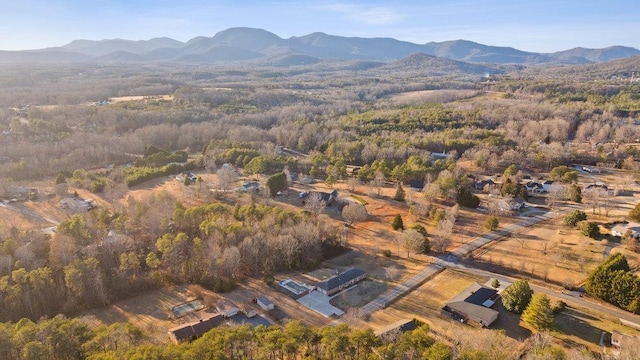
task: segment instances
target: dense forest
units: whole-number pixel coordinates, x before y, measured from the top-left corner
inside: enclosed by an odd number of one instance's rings
[[[59,316],[35,323],[25,319],[15,324],[0,324],[0,355],[5,359],[172,359],[378,359],[418,359],[441,360],[460,359],[464,360],[485,359],[561,359],[584,360],[594,359],[588,352],[576,350],[565,351],[552,343],[550,333],[544,332],[534,335],[527,342],[519,343],[500,332],[490,332],[478,333],[471,329],[461,327],[453,328],[445,334],[433,333],[426,324],[421,324],[414,330],[405,332],[391,331],[377,335],[370,329],[354,329],[344,324],[316,329],[307,327],[297,321],[288,322],[284,327],[261,325],[255,328],[245,325],[228,328],[215,328],[191,343],[164,345],[153,344],[144,334],[142,330],[129,323],[121,323],[90,329],[80,321]],[[628,347],[618,355],[621,360],[633,359],[636,349]],[[443,339],[454,346],[446,345]]]

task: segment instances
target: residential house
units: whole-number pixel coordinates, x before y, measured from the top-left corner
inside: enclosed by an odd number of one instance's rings
[[[60,201],[60,207],[63,209],[69,209],[74,211],[79,212],[87,211],[93,209],[93,200],[91,199],[84,200],[80,198],[65,198]]]
[[[512,209],[515,211],[519,211],[525,207],[526,205],[526,201],[525,199],[520,197],[517,197],[512,199]]]
[[[634,349],[634,344],[640,345],[640,337],[626,334],[613,330],[611,336],[611,344],[615,349],[613,352],[614,356],[618,356],[620,351],[626,348],[629,349]]]
[[[216,303],[216,310],[226,318],[234,316],[239,312],[239,309],[237,305],[231,301],[226,299],[222,299],[224,300],[221,300]]]
[[[366,271],[356,268],[351,268],[341,273],[340,273],[320,282],[316,285],[316,288],[319,292],[328,296],[332,295],[357,283],[366,277]]]
[[[445,152],[445,150],[444,150],[440,153],[431,153],[431,157],[436,160],[439,159],[445,159],[452,158],[452,155]]]
[[[239,187],[238,191],[241,192],[249,192],[256,191],[259,189],[260,185],[258,182],[246,182],[241,186]]]
[[[241,305],[242,309],[241,309],[244,314],[245,314],[247,318],[252,318],[256,316],[257,314],[257,307],[252,303],[256,301],[255,299],[250,303],[245,303]]]
[[[9,199],[24,200],[30,199],[34,199],[38,195],[39,191],[37,188],[30,188],[19,186],[8,186],[4,192],[5,197]]]
[[[609,191],[608,186],[605,184],[601,182],[597,182],[595,183],[586,185],[583,190],[584,191],[590,190],[593,189],[602,189],[608,191]]]
[[[484,191],[487,186],[489,186],[489,188],[493,187],[496,185],[494,181],[490,179],[487,179],[483,180],[475,182],[474,187],[476,190],[480,191]]]
[[[525,188],[528,192],[535,193],[539,193],[544,192],[544,190],[543,185],[537,182],[533,181],[530,181],[525,184]]]
[[[424,180],[411,180],[409,184],[409,187],[415,191],[422,191],[422,190],[424,187]]]
[[[259,296],[257,299],[257,303],[262,309],[266,311],[275,309],[274,308],[274,304],[268,299],[264,296]]]
[[[194,322],[183,324],[168,330],[169,336],[173,342],[177,344],[194,340],[200,337],[210,330],[220,325],[224,322],[224,317],[219,314],[214,314],[210,316]]]
[[[188,172],[184,172],[180,174],[178,174],[175,178],[176,180],[180,182],[184,182],[186,178],[187,179],[191,182],[195,182],[197,181],[197,177],[195,174]]]
[[[501,199],[498,204],[498,207],[501,213],[510,213],[515,211],[519,211],[526,206],[526,202],[523,198],[517,197],[519,198],[511,198]]]
[[[314,179],[308,176],[306,177],[304,177],[299,181],[303,184],[312,184],[314,181]]]
[[[543,191],[545,192],[549,192],[551,188],[552,184],[553,186],[554,181],[550,180],[548,180],[542,183]]]
[[[475,283],[474,283],[455,297],[445,304],[441,311],[442,315],[447,315],[458,321],[464,322],[471,321],[483,327],[487,327],[497,320],[499,312],[492,309],[499,297],[498,290]]]
[[[627,223],[618,224],[614,226],[611,230],[611,235],[618,237],[622,237],[627,231],[631,230],[631,236],[636,238],[640,238],[640,224],[633,222],[625,222]]]
[[[331,193],[323,192],[311,191],[313,192],[303,192],[298,195],[302,198],[305,198],[314,194],[319,194],[321,201],[322,201],[328,206],[332,204],[337,198],[338,194],[337,190],[333,190]],[[303,201],[303,205],[305,203],[304,199]]]

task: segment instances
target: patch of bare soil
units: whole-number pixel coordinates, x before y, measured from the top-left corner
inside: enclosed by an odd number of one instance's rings
[[[157,100],[172,101],[173,99],[173,95],[148,95],[146,96],[127,96],[113,97],[109,98],[109,101],[113,103],[124,102],[136,101],[149,100]]]

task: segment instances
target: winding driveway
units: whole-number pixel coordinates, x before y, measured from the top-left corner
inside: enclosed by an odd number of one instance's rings
[[[394,287],[388,290],[377,298],[360,308],[360,315],[367,315],[385,307],[392,302],[416,288],[432,276],[457,262],[456,260],[493,241],[523,228],[555,217],[559,213],[553,212],[546,212],[546,213],[526,218],[499,230],[489,233],[477,238],[472,241],[457,248],[450,255],[440,258],[426,266],[425,268],[401,284]]]
[[[457,248],[448,255],[441,256],[428,265],[424,269],[401,284],[387,291],[361,308],[360,315],[367,315],[384,308],[389,304],[417,287],[439,272],[447,268],[462,270],[483,276],[495,278],[504,283],[513,283],[516,279],[506,276],[475,268],[458,262],[458,259],[463,257],[495,240],[526,227],[548,220],[571,209],[571,207],[567,207],[556,212],[549,212],[524,219],[499,230],[479,237],[468,243]],[[640,316],[625,311],[606,304],[596,303],[571,293],[561,292],[537,285],[530,284],[533,291],[543,293],[561,299],[566,302],[575,304],[619,318],[623,323],[640,329]]]

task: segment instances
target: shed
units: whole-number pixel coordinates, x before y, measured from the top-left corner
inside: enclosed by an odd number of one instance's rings
[[[226,299],[222,299],[224,300],[221,300],[216,303],[216,307],[217,311],[225,317],[231,317],[236,315],[239,311],[239,309],[237,305],[231,301]]]
[[[262,309],[267,311],[269,310],[273,310],[274,308],[274,304],[268,299],[264,296],[259,296],[257,299],[257,303]]]

